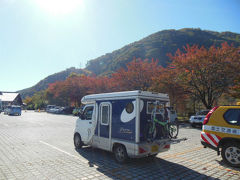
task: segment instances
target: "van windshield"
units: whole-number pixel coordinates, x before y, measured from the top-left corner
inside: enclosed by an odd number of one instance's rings
[[[92,118],[93,110],[93,106],[89,106],[85,108],[83,114],[84,119],[87,120],[91,120]]]

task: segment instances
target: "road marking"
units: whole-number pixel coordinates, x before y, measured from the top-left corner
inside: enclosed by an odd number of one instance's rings
[[[88,163],[88,161],[86,160],[84,160],[80,158],[77,156],[71,154],[59,148],[48,143],[43,141],[39,141],[39,142],[48,146],[58,151],[68,155],[69,156],[73,157],[83,162],[84,163]]]
[[[29,121],[30,123],[35,124],[42,126],[44,126],[44,124],[37,122]]]
[[[43,141],[39,141],[39,142],[48,146],[56,150],[68,155],[77,159],[84,163],[89,165],[90,163],[92,167],[98,168],[98,166],[94,164],[89,162],[90,161],[84,160],[82,159],[77,156],[71,154],[63,150],[59,149],[59,148],[48,143]],[[118,170],[122,170],[127,169],[127,167],[123,167],[121,168],[117,168],[110,170],[106,171],[108,172],[115,175],[116,176],[121,179],[126,178],[124,175],[117,174],[115,173],[120,171]]]
[[[5,123],[0,123],[1,126],[4,126],[9,127],[9,125]]]
[[[9,125],[5,123],[4,122],[4,126],[9,127]]]

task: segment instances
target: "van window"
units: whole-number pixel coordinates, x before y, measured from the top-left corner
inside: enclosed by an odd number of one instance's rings
[[[240,109],[230,109],[224,114],[224,118],[229,124],[236,125],[240,125]]]
[[[108,104],[102,104],[100,109],[101,113],[101,124],[104,125],[108,125],[109,124],[110,114],[110,105]]]
[[[93,106],[89,106],[85,108],[83,114],[85,118],[85,120],[92,120],[93,108]]]
[[[155,105],[153,102],[147,102],[147,114],[152,114],[153,109],[154,111]],[[156,108],[156,114],[160,114],[164,113],[164,104],[158,104]]]
[[[134,106],[132,102],[128,103],[127,102],[126,108],[125,108],[127,113],[129,113],[129,114],[133,112],[134,108]]]

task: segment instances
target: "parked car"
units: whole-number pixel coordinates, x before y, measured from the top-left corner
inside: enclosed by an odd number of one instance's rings
[[[4,108],[4,114],[7,115],[9,114],[10,108],[12,106],[8,106]]]
[[[8,115],[16,115],[20,116],[21,114],[21,106],[18,106],[12,105],[9,109]]]
[[[74,107],[63,107],[61,110],[61,114],[72,114]]]
[[[81,101],[85,106],[79,118],[76,122],[76,126],[74,134],[74,144],[77,149],[82,147],[84,145],[89,145],[98,148],[113,152],[117,162],[123,163],[130,157],[134,158],[139,157],[155,157],[158,153],[170,150],[170,144],[172,141],[169,135],[168,128],[164,128],[163,125],[155,126],[155,117],[160,119],[160,115],[165,124],[169,118],[168,112],[163,110],[165,112],[163,117],[161,114],[162,109],[156,110],[157,103],[161,103],[161,107],[169,106],[169,96],[166,94],[141,91],[124,91],[126,92],[121,92],[98,94],[84,96]],[[152,116],[153,109],[157,113]]]
[[[190,117],[189,121],[192,127],[197,127],[195,126],[199,125],[201,126],[203,123],[205,116],[208,114],[209,110],[202,110],[198,112],[197,111],[196,115],[194,115]]]
[[[222,156],[223,161],[227,164],[234,167],[240,167],[240,102],[235,106],[218,106],[213,108],[207,115],[204,120],[201,135],[201,142],[204,147],[208,147],[217,151],[217,154]]]
[[[60,114],[61,110],[61,107],[57,106],[55,106],[51,108],[47,111],[50,113],[56,114]]]
[[[73,108],[74,107],[62,107],[54,105],[48,105],[46,109],[46,110],[48,113],[59,114],[72,114]]]
[[[55,108],[57,106],[53,105],[47,105],[46,110],[46,112],[49,112],[49,110]]]

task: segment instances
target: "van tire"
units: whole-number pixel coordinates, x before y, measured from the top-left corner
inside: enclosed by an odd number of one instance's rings
[[[77,132],[74,136],[74,145],[76,149],[78,149],[82,148],[83,144],[82,139],[81,141],[81,137]]]
[[[119,144],[115,146],[113,150],[114,155],[115,159],[117,162],[122,164],[127,162],[128,158],[127,152],[125,146],[120,144]]]
[[[240,144],[235,142],[231,143],[229,143],[223,144],[222,148],[221,153],[222,158],[225,163],[233,167],[240,167]]]

